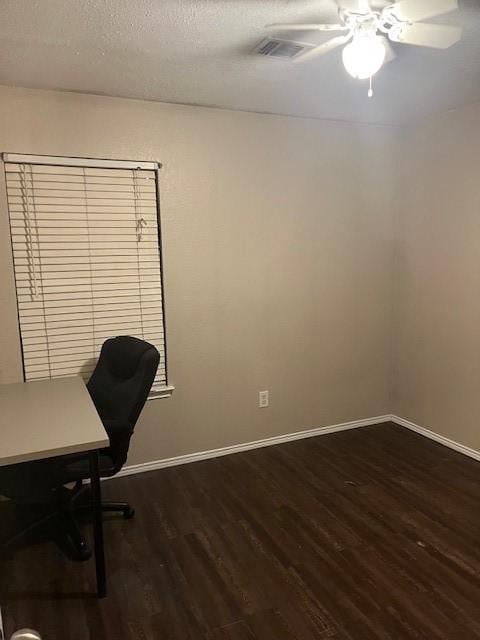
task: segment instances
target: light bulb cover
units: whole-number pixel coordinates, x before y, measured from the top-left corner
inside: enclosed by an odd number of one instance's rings
[[[377,73],[384,63],[386,55],[386,51],[384,43],[381,37],[368,35],[357,35],[343,50],[342,55],[344,67],[350,75],[357,79],[368,79]]]

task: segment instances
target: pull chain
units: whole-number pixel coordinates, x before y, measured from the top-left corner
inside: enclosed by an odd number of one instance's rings
[[[371,98],[373,97],[372,78],[372,76],[370,76],[369,81],[369,86],[368,97]]]

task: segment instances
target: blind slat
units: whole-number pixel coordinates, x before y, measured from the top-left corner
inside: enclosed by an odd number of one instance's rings
[[[7,181],[9,188],[9,192],[13,196],[32,197],[38,194],[42,196],[52,195],[53,196],[63,195],[66,197],[78,197],[78,192],[90,194],[94,197],[97,192],[104,193],[112,193],[120,194],[124,192],[133,194],[135,189],[135,185],[133,181],[118,183],[112,182],[110,183],[106,182],[95,184],[89,184],[87,188],[82,179],[77,182],[44,182],[37,180],[35,182],[35,191],[30,184],[22,185],[22,179],[9,177]],[[140,194],[155,194],[155,184],[145,183],[147,184],[138,184],[137,189]]]
[[[51,235],[82,235],[107,234],[108,236],[118,234],[130,235],[137,230],[138,223],[132,218],[125,216],[120,220],[97,221],[86,215],[76,219],[70,218],[68,222],[63,220],[33,221],[32,226],[35,233],[35,240],[38,236],[41,238]],[[30,230],[27,226],[24,220],[12,220],[11,230],[12,234],[21,236],[26,235],[30,236]],[[143,223],[143,227],[142,238],[154,233],[156,229],[156,220],[154,217],[148,218],[142,215]]]
[[[91,341],[83,340],[85,341],[77,341],[73,340],[68,342],[68,346],[52,347],[47,347],[46,343],[42,344],[37,344],[31,345],[27,359],[31,359],[36,358],[39,353],[41,357],[49,353],[51,357],[74,354],[76,355],[81,354],[88,354],[92,352],[92,345]]]
[[[19,308],[25,312],[34,312],[38,309],[41,309],[43,314],[43,308],[55,312],[65,309],[67,314],[69,309],[75,309],[80,310],[85,307],[89,307],[94,303],[96,311],[109,310],[116,312],[122,309],[132,309],[137,308],[136,300],[130,300],[118,302],[113,301],[108,303],[93,301],[89,299],[85,301],[79,300],[74,300],[75,304],[71,304],[67,309],[62,303],[52,302],[28,302],[19,303]],[[145,309],[152,308],[161,310],[161,297],[156,295],[155,299],[150,299],[146,302],[142,300]]]
[[[74,333],[57,336],[49,336],[48,341],[49,348],[56,345],[67,345],[76,340],[87,341],[91,342],[90,332],[85,332],[85,337],[79,331],[78,335]],[[46,336],[44,332],[37,332],[38,335],[25,336],[25,344],[32,345],[36,345],[47,344],[46,340]],[[152,332],[145,333],[145,339],[155,344],[164,344],[163,335],[164,334]],[[93,343],[96,346],[101,346],[104,340],[111,336],[107,333],[96,332]]]
[[[37,226],[42,226],[44,222],[67,223],[68,221],[85,223],[87,215],[85,211],[77,215],[72,212],[39,212],[37,211],[35,215],[35,222]],[[88,218],[89,225],[95,226],[95,224],[118,222],[123,221],[129,225],[132,224],[133,219],[132,216],[127,216],[123,213],[98,213],[89,211]],[[142,216],[148,222],[156,223],[157,215],[155,210],[141,212]],[[10,220],[25,222],[25,217],[23,211],[14,211],[10,210]]]

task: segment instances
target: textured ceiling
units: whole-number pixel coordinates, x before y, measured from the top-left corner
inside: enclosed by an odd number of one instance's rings
[[[162,101],[217,106],[226,108],[333,119],[383,123],[405,123],[457,106],[480,99],[480,0],[459,0],[461,9],[435,21],[463,26],[463,40],[446,52],[395,44],[397,58],[381,70],[375,81],[375,98],[368,100],[366,84],[351,79],[343,69],[339,50],[302,64],[255,57],[248,53],[265,35],[264,25],[271,22],[299,22],[336,19],[334,0],[3,0],[0,5],[0,84],[65,90]],[[314,41],[318,34],[297,34],[296,39]]]

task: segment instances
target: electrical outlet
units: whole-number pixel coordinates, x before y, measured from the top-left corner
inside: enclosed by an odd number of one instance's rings
[[[270,391],[266,390],[264,391],[260,391],[259,394],[259,405],[258,403],[259,408],[265,408],[269,406],[269,392]]]

